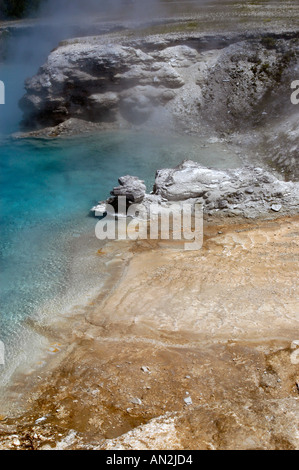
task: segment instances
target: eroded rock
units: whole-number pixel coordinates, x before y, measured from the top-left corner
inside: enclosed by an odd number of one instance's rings
[[[273,113],[284,109],[289,100],[289,84],[297,63],[298,45],[292,36],[283,38],[270,36],[272,47],[261,35],[253,39],[243,35],[229,38],[218,36],[204,37],[197,32],[191,39],[177,33],[174,37],[168,35],[161,43],[161,36],[146,38],[151,47],[145,45],[144,38],[115,37],[106,39],[102,37],[83,38],[66,41],[50,54],[47,61],[40,69],[37,74],[26,82],[26,94],[21,101],[21,106],[24,111],[24,121],[29,127],[56,125],[70,118],[81,118],[96,122],[114,121],[116,125],[137,125],[148,121],[156,107],[163,106],[173,118],[178,119],[181,128],[198,131],[203,124],[209,123],[218,131],[226,132],[234,128],[242,128],[267,120]]]
[[[283,213],[285,211],[298,211],[299,199],[299,183],[287,182],[278,179],[273,175],[261,168],[249,167],[226,170],[217,170],[205,167],[193,161],[185,161],[173,169],[163,169],[157,171],[154,189],[154,194],[167,201],[196,201],[202,203],[206,211],[217,211],[221,210],[227,212],[239,211],[239,215],[256,215],[272,211]]]
[[[125,196],[128,202],[133,203],[139,203],[143,200],[145,195],[146,189],[144,182],[137,177],[126,175],[128,176],[123,176],[118,179],[120,186],[116,187],[111,191],[111,195],[116,198],[120,196]]]

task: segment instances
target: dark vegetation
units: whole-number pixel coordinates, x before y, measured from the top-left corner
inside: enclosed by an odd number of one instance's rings
[[[17,19],[22,18],[26,16],[31,16],[35,14],[39,6],[43,0],[0,0],[0,19]]]

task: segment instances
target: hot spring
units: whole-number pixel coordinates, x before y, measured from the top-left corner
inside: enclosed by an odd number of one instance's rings
[[[88,234],[93,237],[96,220],[90,216],[90,208],[98,201],[107,197],[120,176],[128,174],[144,179],[147,185],[147,191],[152,191],[156,169],[175,166],[185,159],[191,159],[211,167],[223,168],[240,166],[239,158],[227,149],[225,145],[194,137],[150,133],[145,129],[139,132],[120,131],[108,132],[69,138],[45,139],[25,139],[15,138],[11,134],[17,130],[21,115],[17,103],[24,93],[24,80],[38,70],[36,63],[21,59],[20,55],[13,60],[1,65],[0,76],[6,87],[6,104],[0,106],[0,193],[1,197],[0,216],[0,254],[1,266],[0,292],[1,296],[0,339],[5,344],[5,365],[0,365],[0,384],[7,383],[16,367],[24,364],[33,353],[28,346],[33,336],[32,325],[28,320],[44,314],[56,316],[75,295],[87,297],[96,285],[100,289],[101,277],[100,260],[86,247],[86,263],[82,262],[77,272],[70,274],[70,265],[72,261],[74,240],[83,239]],[[38,60],[46,57],[45,50]]]

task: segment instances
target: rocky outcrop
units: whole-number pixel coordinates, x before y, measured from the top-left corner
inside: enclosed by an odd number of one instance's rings
[[[266,155],[265,159],[270,166],[283,174],[285,179],[299,181],[299,148],[298,144],[299,140],[299,115],[296,110],[296,106],[293,105],[295,113],[280,123],[269,123],[264,129],[260,139],[256,146],[257,150],[264,149]],[[268,148],[271,151],[267,151]]]
[[[130,38],[130,35],[99,36],[75,39],[64,42],[50,54],[47,61],[40,69],[37,74],[26,82],[26,93],[20,103],[24,113],[23,123],[26,130],[35,135],[44,131],[46,136],[79,133],[86,128],[92,131],[94,126],[99,129],[140,128],[166,130],[233,138],[237,144],[247,147],[247,152],[279,170],[288,179],[299,179],[298,164],[298,146],[295,141],[298,134],[298,112],[290,100],[291,92],[290,84],[297,76],[299,42],[296,33],[239,34],[213,35],[176,33],[162,35]],[[292,125],[286,126],[290,119]]]
[[[237,36],[204,36],[197,32],[192,37],[177,33],[173,35],[153,36],[131,40],[127,37],[99,37],[74,39],[63,43],[51,53],[45,65],[40,68],[37,75],[26,82],[26,94],[21,101],[21,106],[24,111],[24,123],[28,126],[54,126],[73,117],[101,123],[111,122],[118,126],[139,125],[153,121],[159,126],[163,116],[167,117],[163,122],[173,126],[175,121],[179,122],[180,128],[196,131],[205,123],[209,122],[219,131],[226,131],[265,120],[268,112],[282,108],[290,99],[289,83],[294,74],[299,50],[298,41],[293,34],[281,36],[273,34],[268,37]]]
[[[25,112],[25,120],[39,124],[53,125],[62,122],[71,117],[78,117],[96,122],[101,121],[120,121],[124,120],[133,123],[138,123],[146,121],[156,106],[162,105],[175,97],[172,90],[183,86],[184,82],[179,73],[169,64],[164,60],[157,62],[153,56],[133,47],[115,44],[100,44],[96,42],[82,40],[79,44],[72,42],[61,46],[49,56],[48,61],[40,70],[38,74],[26,83],[27,93],[20,103]]]
[[[121,187],[115,188],[112,192],[114,199],[119,195],[126,195],[132,203],[142,202],[146,206],[152,203],[167,204],[177,202],[202,203],[205,213],[211,214],[220,213],[231,216],[254,217],[277,213],[283,214],[298,213],[299,205],[299,182],[286,182],[278,179],[270,173],[261,168],[255,167],[248,167],[226,170],[218,170],[204,167],[194,161],[185,161],[173,169],[163,169],[157,170],[153,193],[144,195],[145,188],[144,184],[134,177],[128,177],[120,178]]]
[[[206,212],[221,211],[228,214],[254,216],[272,211],[284,213],[290,211],[297,212],[299,207],[299,183],[281,181],[262,168],[253,168],[249,167],[229,170],[218,170],[206,168],[195,162],[185,161],[175,168],[161,170],[157,172],[154,189],[154,194],[161,196],[162,200],[171,201],[178,201],[195,200],[202,203]]]
[[[100,217],[107,211],[106,204],[112,205],[117,212],[119,210],[118,203],[118,197],[125,197],[126,207],[133,203],[136,204],[140,203],[143,201],[146,194],[146,187],[143,180],[141,180],[137,177],[126,175],[128,176],[123,176],[118,179],[119,186],[114,188],[111,192],[111,197],[106,201],[102,201],[92,208],[90,212],[93,212],[96,217]]]
[[[252,161],[257,154],[259,162],[265,162],[285,175],[286,179],[299,179],[297,138],[299,130],[298,110],[291,102],[291,84],[297,76],[299,49],[299,40],[296,33],[263,33],[215,34],[207,35],[197,32],[191,34],[177,33],[141,36],[128,34],[88,37],[69,40],[62,43],[49,56],[47,61],[39,70],[37,74],[26,82],[26,93],[20,103],[24,113],[23,126],[30,135],[56,136],[66,134],[81,133],[85,129],[117,129],[140,128],[181,132],[193,134],[216,135],[221,138],[234,139],[234,143],[246,148]]]
[[[120,186],[114,188],[111,192],[112,198],[116,198],[120,196],[125,196],[128,202],[133,203],[139,203],[143,200],[145,195],[146,187],[143,181],[136,177],[127,175],[119,178],[119,182]]]

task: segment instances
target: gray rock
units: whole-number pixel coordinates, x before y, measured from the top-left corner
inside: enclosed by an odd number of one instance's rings
[[[297,212],[299,204],[299,183],[279,180],[263,169],[254,167],[248,167],[226,170],[217,170],[204,167],[195,162],[186,160],[173,169],[164,169],[157,171],[154,188],[154,194],[168,201],[196,201],[202,203],[205,210],[211,214],[218,210],[223,210],[233,215],[253,216],[271,211]],[[281,201],[273,204],[272,200]]]
[[[93,212],[95,217],[99,217],[103,216],[106,212],[107,208],[106,206],[106,202],[104,201],[102,202],[100,202],[95,206],[91,208],[91,212]]]
[[[188,396],[185,398],[184,399],[185,404],[189,406],[189,405],[193,405],[191,404],[193,403],[191,398],[192,397]]]
[[[139,203],[143,201],[146,191],[146,187],[143,181],[136,177],[127,175],[119,178],[119,182],[120,186],[116,187],[111,191],[111,195],[115,198],[119,196],[125,196],[128,202],[133,203]]]
[[[166,205],[176,202],[181,203],[187,202],[193,205],[197,203],[202,204],[204,212],[212,215],[220,211],[231,217],[238,216],[251,218],[269,214],[273,211],[285,214],[293,214],[298,212],[299,202],[299,182],[288,182],[280,180],[261,168],[252,167],[224,170],[217,170],[204,167],[198,163],[186,160],[173,169],[162,169],[157,171],[152,194],[146,194],[146,187],[143,181],[133,176],[124,176],[119,179],[120,186],[114,188],[111,192],[112,197],[107,202],[114,204],[119,196],[125,196],[128,204],[135,203],[142,203],[148,209],[152,203]],[[103,202],[99,206],[95,206],[92,211],[103,210]]]
[[[228,201],[224,199],[220,200],[218,203],[218,207],[219,209],[223,209],[228,207]]]
[[[169,64],[166,57],[161,56],[158,60],[153,54],[143,52],[137,45],[131,46],[119,38],[119,42],[106,44],[102,37],[77,40],[71,40],[63,43],[49,55],[47,62],[40,69],[37,75],[26,81],[26,94],[20,102],[20,106],[24,111],[24,123],[51,126],[56,125],[70,118],[81,118],[96,122],[111,120],[120,122],[124,119],[131,123],[138,124],[148,119],[154,106],[165,105],[175,97],[175,90],[183,87],[185,83],[180,73]]]
[[[108,92],[106,93],[96,93],[89,96],[89,100],[94,109],[100,111],[106,110],[110,110],[116,108],[119,102],[119,98],[117,94],[112,92]]]
[[[142,37],[131,39],[127,36],[77,38],[64,42],[50,54],[46,62],[34,77],[26,81],[26,94],[20,103],[24,113],[24,121],[29,127],[54,126],[73,118],[77,118],[99,123],[114,122],[116,127],[138,125],[149,121],[156,106],[165,108],[173,123],[177,122],[180,129],[201,129],[204,122],[212,125],[216,131],[225,132],[229,129],[238,129],[256,122],[257,112],[266,95],[273,94],[273,105],[278,106],[282,97],[289,101],[289,80],[285,78],[285,88],[274,94],[269,93],[278,86],[275,77],[285,69],[290,77],[294,77],[296,60],[283,61],[283,52],[297,51],[298,45],[289,43],[291,38],[278,40],[278,47],[268,51],[258,35],[254,42],[242,34],[229,38],[219,35],[216,42],[224,44],[222,48],[215,48],[215,37],[194,33],[191,39],[180,32],[174,37],[151,36],[150,47],[146,48]],[[296,140],[293,134],[289,136],[292,161],[298,152],[292,149]],[[277,162],[285,155],[280,151],[274,151]],[[199,52],[197,46],[204,42],[206,50]],[[263,72],[271,62],[271,75]],[[259,119],[266,120],[268,116],[261,113]],[[271,109],[267,109],[267,114],[271,116]]]
[[[281,204],[273,204],[271,207],[271,208],[273,211],[278,212],[280,211],[282,207]]]
[[[130,400],[132,404],[141,405],[142,405],[142,402],[139,398],[135,397]]]

